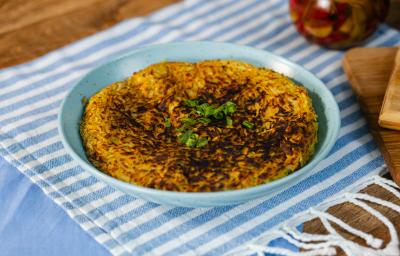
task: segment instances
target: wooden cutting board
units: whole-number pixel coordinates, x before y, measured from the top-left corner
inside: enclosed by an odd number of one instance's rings
[[[343,60],[343,66],[344,70],[347,75],[352,87],[357,95],[362,110],[367,120],[371,132],[379,145],[392,177],[396,183],[400,185],[400,131],[391,130],[382,128],[378,125],[378,118],[388,82],[392,71],[397,48],[354,48],[346,53]]]

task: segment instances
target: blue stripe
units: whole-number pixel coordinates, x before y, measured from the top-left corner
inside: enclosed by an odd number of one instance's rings
[[[75,182],[69,186],[63,187],[57,191],[60,193],[58,194],[66,196],[75,192],[85,187],[89,187],[89,186],[93,185],[99,181],[93,176],[89,176],[88,178],[82,179]],[[56,195],[53,196],[57,197]]]
[[[267,42],[268,40],[269,39],[275,35],[277,31],[280,31],[286,28],[286,27],[290,25],[290,22],[280,25],[273,29],[268,30],[267,34],[257,36],[256,38],[245,44],[252,46],[256,46],[261,43]],[[289,38],[294,38],[295,34],[296,33],[292,33],[265,48],[271,51],[275,50],[274,46],[279,47],[283,47],[282,42],[288,39]],[[256,34],[256,32],[253,32],[245,31],[231,39],[228,38],[227,41],[234,43],[241,40],[242,38],[250,36]],[[277,15],[274,21],[269,19],[264,22],[260,25],[260,27],[269,25],[270,23],[275,21],[277,22],[281,20],[285,20],[287,15],[288,14],[284,14],[280,15]]]
[[[8,151],[3,155],[13,154],[11,153],[16,153],[21,150],[34,144],[36,144],[48,139],[58,134],[57,128],[55,128],[51,130],[41,134],[25,139],[20,142],[10,145],[6,150]]]
[[[139,200],[134,197],[127,194],[123,194],[123,195],[109,202],[102,205],[91,210],[86,215],[91,216],[91,219],[95,220],[102,216],[103,216],[109,212],[111,212],[128,204],[136,200]]]
[[[352,105],[356,103],[357,101],[356,97],[353,95],[351,95],[351,96],[338,103],[339,108],[341,111]]]
[[[148,202],[143,205],[137,208],[132,210],[127,213],[116,218],[113,218],[109,221],[103,226],[106,230],[111,231],[120,226],[138,217],[143,215],[159,206],[158,204]],[[101,211],[100,214],[102,214]]]
[[[72,161],[72,159],[68,154],[64,154],[64,155],[50,159],[50,160],[44,162],[40,165],[33,168],[32,169],[38,174],[40,174],[49,170],[52,168],[55,168],[64,164],[68,162]]]
[[[13,123],[22,119],[40,114],[40,113],[44,113],[51,110],[59,107],[62,101],[63,100],[58,100],[54,102],[44,106],[40,107],[37,108],[20,115],[10,117],[1,121],[0,122],[0,126],[3,126],[8,124]]]
[[[322,55],[327,54],[323,48],[318,46],[317,48],[307,55],[305,56],[296,61],[299,63],[303,65],[309,64],[311,63],[317,58]],[[333,62],[336,60],[340,59],[342,57],[342,53],[338,52],[336,52],[329,58]],[[313,68],[313,69],[322,70],[320,69],[327,67],[325,66],[320,66],[323,64],[320,64]]]
[[[206,3],[208,2],[209,3],[211,1],[199,1],[199,2],[192,6],[184,8],[179,14],[179,16],[181,16],[185,13],[199,9]],[[223,6],[217,4],[213,6],[213,8],[209,10],[204,14],[197,16],[199,20],[200,19],[201,19],[208,16],[209,13],[214,14],[216,10],[221,11]],[[164,18],[156,23],[157,24],[164,24],[172,21],[178,18],[174,15],[170,15],[170,16]],[[171,26],[175,29],[179,29],[184,28],[187,23],[183,23],[185,24],[182,24]],[[231,5],[236,1],[228,1],[227,5]]]
[[[94,237],[96,237],[100,235],[106,234],[108,233],[104,230],[98,227],[95,227],[91,229],[90,234]],[[79,220],[78,224],[79,223],[90,222],[90,219],[87,218],[87,220]],[[74,219],[76,220],[75,217]]]
[[[36,160],[36,159],[51,153],[57,151],[58,151],[63,148],[62,143],[59,141],[39,149],[19,159],[20,162],[25,164],[25,163]]]
[[[54,114],[49,116],[43,117],[41,118],[32,122],[27,123],[20,126],[15,127],[11,130],[6,133],[8,137],[14,138],[16,136],[20,134],[22,134],[35,129],[48,123],[56,120],[57,118],[57,114]],[[3,137],[6,134],[5,133],[1,134],[0,135],[0,140],[3,140],[8,139]]]
[[[68,210],[75,210],[76,208],[71,203],[67,202],[66,202],[62,204],[63,207]]]
[[[356,111],[352,113],[345,117],[341,119],[341,126],[344,127],[351,124],[352,123],[353,123],[361,118],[362,118],[361,112],[360,111]]]
[[[151,222],[146,222],[141,224],[117,237],[117,239],[123,243],[126,243],[137,238],[146,233],[158,227],[162,224],[164,224],[172,220],[193,210],[193,208],[189,208],[175,207],[161,215],[157,216],[158,217],[153,218]],[[135,255],[134,252],[133,255]]]
[[[198,226],[206,223],[212,220],[221,216],[228,211],[236,207],[234,206],[228,206],[224,207],[217,207],[207,211],[193,218],[186,222],[179,225],[178,227],[174,228],[167,232],[135,248],[132,252],[133,255],[141,255],[148,251],[149,251],[153,248],[160,246],[170,240],[180,236],[180,235],[190,231]],[[183,250],[189,250],[194,249],[185,244],[181,245]],[[149,232],[150,230],[146,231]]]
[[[41,87],[49,84],[64,77],[68,76],[72,73],[68,72],[61,72],[61,73],[50,76],[51,77],[44,78],[35,82],[29,83],[27,85],[15,90],[13,90],[9,92],[4,94],[0,94],[0,101],[4,101],[11,98],[15,97],[28,92],[36,90]],[[74,68],[71,70],[79,71],[78,69]]]
[[[350,87],[347,81],[340,83],[334,87],[330,89],[330,90],[334,96],[335,96],[343,91],[348,90]]]
[[[341,64],[340,62],[343,56],[342,54],[335,54],[331,57],[326,59],[321,62],[316,66],[310,69],[314,73],[318,73],[322,71],[329,65],[333,63],[336,63],[340,65],[338,65],[341,69]],[[313,60],[311,59],[316,58],[323,53],[319,52],[318,50],[315,55],[313,53],[313,57],[308,60]]]
[[[269,6],[262,6],[254,13],[250,16],[244,19],[240,22],[235,24],[231,24],[231,25],[221,30],[217,31],[212,34],[207,36],[208,40],[211,40],[222,35],[226,31],[231,31],[238,27],[248,23],[254,21],[254,17],[261,16],[259,15],[265,14],[266,11],[271,11],[271,12],[282,7],[280,3],[278,3],[278,2],[274,4]],[[258,5],[268,3],[265,1],[259,1],[255,3],[256,4],[246,6],[246,7],[235,12],[229,15],[229,18],[232,18],[258,6]],[[273,13],[268,19],[267,21],[264,21],[264,24],[268,22],[269,20],[269,22],[275,18],[282,16],[283,15],[276,15]],[[246,31],[246,35],[258,33],[256,29],[251,29]],[[188,37],[193,36],[197,34],[197,31],[193,31],[193,32],[185,34],[185,35],[190,36]],[[220,23],[218,20],[213,22],[207,23],[210,26]]]
[[[73,176],[79,175],[80,174],[85,171],[81,168],[82,167],[76,166],[71,168],[54,175],[49,177],[46,179],[50,185],[51,184],[55,185],[58,183],[62,182],[67,179]]]
[[[90,202],[97,200],[110,194],[114,192],[116,190],[109,186],[105,186],[105,187],[101,189],[96,191],[80,197],[73,200],[72,202],[75,206],[76,207],[81,207],[87,204]]]
[[[282,38],[271,44],[269,44],[263,49],[273,52],[279,49],[289,41],[290,41],[294,40],[298,38],[298,36],[296,32],[294,32],[287,35],[287,36]],[[269,35],[266,35],[266,36],[259,39],[254,42],[254,46],[256,43],[257,45],[268,40],[269,39]],[[283,30],[288,25],[290,25],[290,23],[286,24],[277,28],[278,29]]]
[[[20,100],[17,102],[7,106],[0,108],[0,115],[9,113],[27,106],[38,102],[42,100],[50,98],[69,89],[74,82],[70,82],[66,83],[61,86],[49,90],[44,93],[43,93]]]
[[[333,154],[340,150],[342,148],[346,146],[350,143],[358,139],[367,134],[368,134],[368,130],[366,125],[352,131],[345,135],[339,138],[333,147],[328,157]]]

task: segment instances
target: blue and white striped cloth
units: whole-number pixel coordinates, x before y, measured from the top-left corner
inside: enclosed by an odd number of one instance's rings
[[[125,21],[105,31],[53,52],[31,62],[0,71],[0,153],[34,181],[75,220],[100,243],[107,247],[112,254],[155,255],[221,255],[257,237],[261,236],[283,221],[333,195],[350,188],[353,183],[362,177],[379,173],[385,166],[377,147],[369,133],[353,93],[341,68],[341,60],[343,52],[328,50],[307,43],[296,31],[289,18],[287,0],[190,0],[173,5],[144,18],[137,18]],[[260,199],[236,206],[202,209],[194,209],[162,206],[126,195],[101,182],[79,167],[64,150],[57,132],[57,114],[62,99],[77,79],[94,67],[118,55],[125,54],[141,45],[184,40],[202,40],[225,41],[248,45],[267,50],[288,58],[306,67],[323,80],[335,96],[341,111],[342,125],[339,138],[330,155],[317,166],[314,172],[293,186],[269,199]],[[367,44],[371,46],[390,46],[400,43],[400,33],[382,26]]]

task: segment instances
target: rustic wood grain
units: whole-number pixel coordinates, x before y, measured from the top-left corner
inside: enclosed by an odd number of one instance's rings
[[[10,31],[16,30],[25,26],[39,22],[48,19],[60,16],[67,13],[89,6],[93,6],[97,2],[101,2],[101,0],[87,0],[83,1],[69,0],[58,1],[50,0],[37,0],[33,1],[17,0],[7,1],[0,5],[0,13],[8,15],[0,15],[0,31],[0,35]]]
[[[388,84],[384,98],[381,109],[378,122],[380,126],[391,129],[400,130],[400,48],[398,48],[395,59],[394,64],[393,70],[391,74],[391,77]]]
[[[130,17],[141,16],[173,3],[178,2],[178,0],[117,0],[113,1],[91,0],[69,0],[65,1],[51,0],[36,0],[32,1],[14,0],[4,0],[0,2],[0,25],[0,68],[14,65],[22,63],[38,57],[46,53],[111,26],[118,22]]]
[[[392,71],[394,64],[394,60],[397,52],[397,48],[356,48],[347,52],[343,60],[343,67],[350,81],[353,88],[358,96],[361,107],[369,123],[370,130],[376,139],[380,147],[392,176],[395,181],[400,185],[400,131],[391,130],[383,128],[378,125],[378,119],[381,108],[381,106]]]

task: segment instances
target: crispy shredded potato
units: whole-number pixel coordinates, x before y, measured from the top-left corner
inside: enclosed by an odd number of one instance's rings
[[[88,158],[98,169],[120,180],[142,186],[166,190],[191,192],[232,190],[259,185],[285,176],[295,171],[305,164],[312,156],[317,139],[317,118],[307,91],[283,75],[268,69],[255,67],[245,62],[230,60],[212,60],[195,63],[169,62],[155,64],[135,73],[125,81],[114,83],[92,96],[86,106],[80,127],[80,131]],[[209,141],[204,147],[190,147],[179,142],[178,138],[182,131],[178,131],[185,118],[193,118],[193,110],[184,104],[185,100],[196,99],[216,107],[229,101],[236,104],[237,110],[231,115],[232,125],[227,125],[224,119],[216,119],[207,124],[198,122],[189,129]],[[250,128],[243,125],[246,120],[255,126]]]

